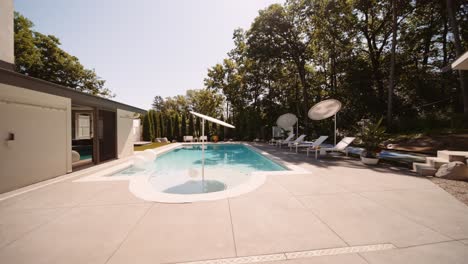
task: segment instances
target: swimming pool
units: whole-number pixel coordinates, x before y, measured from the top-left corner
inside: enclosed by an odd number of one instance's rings
[[[111,175],[115,177],[122,176],[131,176],[145,175],[151,188],[155,191],[170,194],[178,194],[185,195],[218,192],[236,188],[253,180],[252,177],[256,177],[257,172],[287,171],[289,169],[271,160],[248,146],[241,144],[209,144],[205,145],[205,158],[204,177],[202,177],[202,147],[200,144],[184,145],[157,156],[157,158],[145,163],[140,163],[129,168]]]

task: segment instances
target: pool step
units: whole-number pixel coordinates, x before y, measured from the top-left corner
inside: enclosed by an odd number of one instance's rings
[[[425,163],[415,163],[417,162],[413,163],[413,171],[417,173],[418,175],[423,176],[434,176],[438,169],[434,168],[432,165]]]
[[[441,151],[437,151],[437,157],[447,160],[450,160],[451,158],[451,156],[465,156],[468,160],[468,151],[457,151],[439,150]]]
[[[425,176],[434,176],[437,171],[442,165],[447,164],[451,161],[461,161],[468,164],[468,152],[460,151],[455,151],[441,150],[437,152],[437,157],[427,157],[425,163],[421,163],[413,162],[413,169],[418,175]]]
[[[435,169],[439,169],[442,165],[447,164],[449,161],[446,159],[438,157],[427,157],[426,160],[426,164],[427,164],[435,168]]]

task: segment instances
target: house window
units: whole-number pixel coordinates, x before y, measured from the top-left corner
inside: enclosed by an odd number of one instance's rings
[[[90,139],[91,137],[91,116],[87,114],[77,114],[76,117],[76,139]]]

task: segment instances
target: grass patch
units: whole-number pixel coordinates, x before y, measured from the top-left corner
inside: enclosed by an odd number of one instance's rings
[[[170,144],[170,143],[153,142],[153,143],[141,146],[134,146],[134,151],[142,151],[148,149],[152,149],[156,148]]]

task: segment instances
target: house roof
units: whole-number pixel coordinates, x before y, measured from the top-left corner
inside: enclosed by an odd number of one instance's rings
[[[451,64],[451,68],[457,70],[468,70],[468,52],[466,52],[462,55],[456,60]]]
[[[0,83],[6,84],[23,88],[60,96],[70,98],[74,104],[77,104],[95,107],[105,109],[119,109],[144,114],[148,111],[139,108],[101,97],[82,92],[74,89],[32,77],[12,71],[0,68]]]

